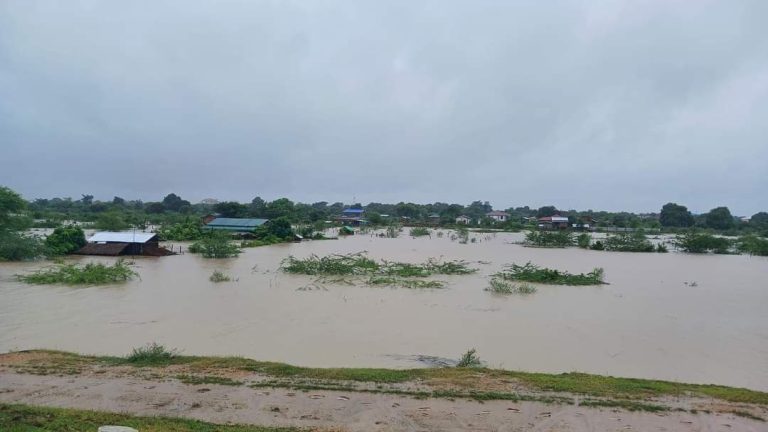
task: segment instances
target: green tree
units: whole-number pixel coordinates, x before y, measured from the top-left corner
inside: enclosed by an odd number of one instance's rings
[[[281,217],[285,217],[293,220],[295,215],[294,214],[294,203],[290,200],[286,198],[280,198],[267,204],[266,212],[267,218],[271,219],[275,219]]]
[[[185,200],[173,193],[170,193],[163,198],[162,203],[164,208],[171,211],[178,212],[183,207],[190,206],[190,202]]]
[[[735,224],[734,219],[727,207],[718,207],[711,210],[706,214],[705,221],[706,226],[713,229],[724,230],[733,228]]]
[[[86,242],[85,236],[83,231],[80,227],[73,225],[56,227],[53,232],[46,238],[45,243],[46,246],[50,252],[55,255],[62,255],[71,253],[85,246]]]
[[[768,229],[768,212],[758,212],[750,217],[749,225],[755,227],[759,229]]]
[[[536,218],[547,217],[552,216],[558,214],[558,209],[554,206],[544,206],[539,208],[536,214]]]
[[[106,212],[99,216],[97,220],[95,225],[97,229],[109,231],[120,231],[129,228],[128,224],[119,213],[113,212]]]
[[[26,208],[26,203],[19,194],[9,188],[0,185],[0,229],[9,228],[10,225],[13,218],[18,216],[18,214]]]
[[[659,221],[663,227],[689,227],[694,225],[694,219],[687,207],[673,203],[667,203],[661,209]]]
[[[228,201],[224,202],[221,202],[214,205],[214,211],[222,215],[222,217],[233,218],[243,218],[248,216],[249,209],[246,205],[233,201]]]

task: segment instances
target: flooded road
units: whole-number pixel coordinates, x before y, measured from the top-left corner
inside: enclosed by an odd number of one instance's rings
[[[36,286],[17,282],[14,276],[49,264],[39,263],[0,263],[0,351],[47,348],[95,354],[126,354],[134,347],[153,341],[193,354],[232,355],[311,366],[352,366],[419,367],[418,356],[456,358],[473,346],[487,366],[518,370],[549,372],[579,371],[598,374],[721,384],[768,391],[768,258],[741,256],[699,256],[674,253],[616,253],[571,249],[534,249],[510,243],[521,239],[519,234],[476,234],[477,243],[460,244],[445,237],[389,239],[360,235],[334,241],[318,241],[247,249],[236,259],[212,260],[189,254],[160,258],[137,258],[135,267],[141,278],[121,285],[92,287]],[[428,290],[323,284],[313,284],[314,277],[281,274],[277,267],[287,255],[301,256],[368,251],[371,257],[420,263],[429,258],[464,259],[480,270],[476,275],[435,277],[447,282],[446,288]],[[583,273],[602,266],[608,285],[593,287],[539,286],[538,292],[529,296],[497,296],[484,291],[490,275],[510,263],[527,263]],[[214,284],[207,279],[217,269],[237,279],[233,282]],[[81,256],[70,261],[115,261]]]

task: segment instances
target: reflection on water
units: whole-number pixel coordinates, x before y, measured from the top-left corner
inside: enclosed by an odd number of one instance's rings
[[[37,263],[0,263],[0,350],[51,348],[86,353],[123,354],[152,340],[194,354],[238,355],[301,365],[411,367],[423,366],[423,358],[456,358],[473,346],[487,365],[509,369],[554,372],[571,371],[729,385],[768,390],[768,260],[758,257],[615,253],[569,249],[533,249],[510,244],[521,236],[512,234],[480,235],[477,243],[459,244],[446,237],[386,239],[362,235],[336,241],[319,241],[248,249],[237,259],[209,260],[190,254],[160,258],[138,258],[135,263],[142,278],[122,285],[99,287],[30,286],[17,282],[13,276],[47,264]],[[356,252],[366,250],[373,257],[420,263],[430,257],[471,260],[480,271],[476,275],[439,277],[448,282],[446,289],[433,291],[314,283],[311,277],[287,275],[276,271],[285,256]],[[585,272],[603,266],[609,285],[594,287],[541,286],[535,295],[504,297],[483,292],[489,275],[508,263],[528,261],[573,272]],[[214,284],[207,279],[216,268],[237,278],[237,282]],[[97,258],[84,257],[71,259],[89,261]]]

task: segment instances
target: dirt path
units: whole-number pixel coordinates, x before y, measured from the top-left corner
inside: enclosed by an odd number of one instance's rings
[[[148,380],[135,377],[103,376],[78,376],[32,375],[3,371],[0,375],[0,402],[120,412],[141,415],[158,415],[191,418],[218,423],[239,423],[278,426],[337,428],[347,431],[643,431],[768,431],[766,423],[729,414],[676,412],[653,413],[528,402],[491,401],[482,403],[466,400],[430,399],[422,400],[396,395],[351,392],[317,391],[304,392],[292,390],[204,384],[200,385],[185,384],[175,379]]]

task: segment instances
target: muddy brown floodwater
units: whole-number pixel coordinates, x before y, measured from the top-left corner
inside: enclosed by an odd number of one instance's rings
[[[456,358],[473,346],[489,366],[517,370],[549,372],[579,371],[598,374],[720,384],[768,391],[768,259],[759,257],[642,253],[612,253],[576,249],[532,249],[513,244],[520,234],[474,234],[478,242],[465,244],[435,237],[387,239],[361,235],[335,241],[317,241],[247,249],[236,259],[212,260],[189,254],[168,257],[135,259],[140,279],[118,285],[90,287],[38,286],[19,283],[14,276],[49,264],[39,263],[0,263],[0,351],[47,348],[94,354],[124,355],[132,348],[154,340],[188,354],[231,355],[310,366],[422,367],[418,356]],[[312,277],[281,274],[277,267],[287,255],[301,256],[368,251],[371,257],[419,263],[431,257],[469,260],[480,270],[476,275],[437,277],[448,283],[445,289],[384,288],[327,283],[315,285]],[[601,266],[610,285],[588,287],[540,286],[537,293],[527,296],[497,296],[484,291],[490,275],[507,264],[530,262],[573,272],[585,272]],[[216,268],[236,278],[234,282],[214,284],[207,279]],[[93,261],[99,258],[81,257],[71,261]]]

